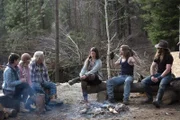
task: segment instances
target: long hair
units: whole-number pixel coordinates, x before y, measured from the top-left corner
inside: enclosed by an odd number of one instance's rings
[[[44,66],[45,64],[44,54],[43,51],[36,51],[33,56],[31,60],[31,64],[32,62],[36,62],[40,59],[43,58],[44,59],[43,62]]]
[[[165,56],[170,54],[170,50],[169,49],[165,49],[161,48],[159,50],[158,48],[154,57],[155,60],[160,60],[160,63],[165,57]]]
[[[84,65],[85,63],[87,67],[89,64],[89,60],[91,59],[91,55],[90,54],[92,51],[96,53],[96,59],[99,59],[100,58],[98,50],[96,47],[92,47],[89,52],[89,54],[87,58],[86,59]]]
[[[127,59],[130,57],[134,55],[134,53],[132,49],[127,45],[121,45],[120,49],[121,48],[122,48],[123,54],[123,56]]]
[[[28,60],[32,59],[31,58],[30,54],[26,53],[23,53],[21,56],[21,61],[20,59],[19,65],[23,66],[25,61]]]

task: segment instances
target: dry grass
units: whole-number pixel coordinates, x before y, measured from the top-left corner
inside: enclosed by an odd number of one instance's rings
[[[172,56],[173,56],[174,60],[172,68],[172,73],[174,73],[176,77],[180,76],[180,63],[179,52],[171,52]]]

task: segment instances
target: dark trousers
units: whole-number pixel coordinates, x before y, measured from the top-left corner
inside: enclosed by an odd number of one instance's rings
[[[18,85],[15,87],[15,89],[14,96],[12,96],[16,99],[21,101],[22,102],[26,103],[26,101],[28,97],[29,96],[33,96],[34,94],[33,90],[32,89],[29,85],[28,83],[22,83]]]
[[[85,80],[81,80],[81,84],[82,90],[83,93],[87,93],[87,87],[88,85],[91,86],[98,85],[103,81],[99,80],[99,79],[97,75],[89,75]]]

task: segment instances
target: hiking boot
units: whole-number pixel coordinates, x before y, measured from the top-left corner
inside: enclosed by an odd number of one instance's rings
[[[129,105],[129,101],[127,100],[123,100],[123,104],[128,105]]]
[[[20,112],[26,113],[31,111],[25,108],[25,105],[22,101],[20,104]]]
[[[140,103],[144,104],[150,104],[154,101],[151,99],[148,98]]]
[[[160,102],[158,101],[153,101],[153,105],[157,108],[160,108]]]

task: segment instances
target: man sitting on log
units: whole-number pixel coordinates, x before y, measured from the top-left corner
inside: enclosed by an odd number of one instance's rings
[[[127,105],[128,103],[129,105],[129,98],[131,85],[133,81],[134,64],[140,64],[139,60],[137,56],[128,45],[122,45],[120,48],[120,57],[115,63],[115,65],[120,65],[121,69],[120,75],[116,77],[114,77],[108,80],[107,83],[107,87],[108,101],[112,103],[114,103],[115,102],[114,97],[114,87],[120,85],[124,84],[124,92],[123,97],[124,95],[123,102],[123,103]]]
[[[46,104],[45,109],[48,111],[52,110],[51,109],[51,108],[47,105],[51,103],[54,104],[57,102],[56,96],[57,98],[57,89],[55,83],[51,82],[48,75],[48,70],[45,64],[45,57],[43,51],[36,51],[34,54],[32,59],[30,63],[30,72],[32,84],[32,87],[36,94],[37,93],[45,94],[45,100]],[[48,89],[50,93],[51,94],[47,94],[45,91],[45,89]]]
[[[173,58],[168,47],[168,42],[164,40],[162,40],[157,44],[156,43],[155,48],[157,48],[157,50],[153,61],[150,68],[150,73],[151,75],[145,78],[141,83],[142,83],[145,90],[146,94],[148,98],[144,101],[142,102],[145,103],[152,103],[152,100],[155,107],[160,108],[161,101],[165,90],[168,84],[171,82],[172,78],[171,73],[171,69],[173,62]],[[149,87],[153,85],[159,85],[159,87],[155,101],[153,101],[152,89]],[[156,69],[157,67],[157,71],[156,73]]]

